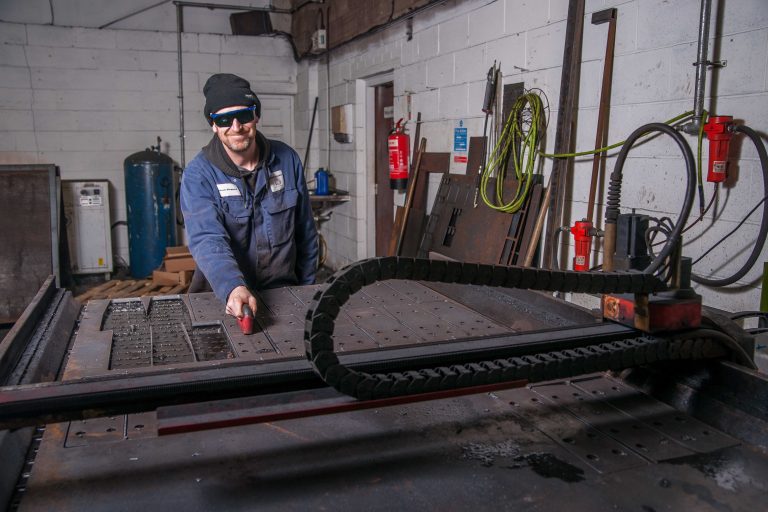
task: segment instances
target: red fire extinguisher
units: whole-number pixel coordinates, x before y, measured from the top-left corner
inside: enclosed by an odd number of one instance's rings
[[[388,136],[389,165],[390,183],[391,190],[405,190],[407,186],[408,176],[409,154],[409,137],[405,132],[405,123],[402,123],[402,117]]]
[[[725,181],[727,177],[727,164],[730,142],[732,136],[733,120],[732,116],[712,116],[704,126],[704,129],[710,142],[708,174],[707,181],[717,183]]]

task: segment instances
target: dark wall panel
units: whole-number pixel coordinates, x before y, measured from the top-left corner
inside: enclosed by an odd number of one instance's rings
[[[57,177],[56,167],[52,165],[20,165],[16,166],[0,166],[0,231],[2,238],[0,245],[0,323],[14,322],[30,302],[48,276],[58,272],[58,220]]]

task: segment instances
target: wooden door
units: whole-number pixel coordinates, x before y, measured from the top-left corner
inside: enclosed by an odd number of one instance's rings
[[[391,82],[375,87],[375,185],[376,189],[375,196],[375,208],[376,256],[386,256],[388,251],[393,227],[393,210],[394,194],[389,185],[388,153],[387,138],[394,125],[393,112],[393,83]]]

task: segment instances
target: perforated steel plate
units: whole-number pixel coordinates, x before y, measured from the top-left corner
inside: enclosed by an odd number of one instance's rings
[[[151,300],[148,311],[141,300],[113,302],[108,307],[104,316],[103,330],[112,332],[112,348],[109,368],[113,370],[150,366],[225,359],[232,359],[234,355],[228,339],[220,324],[193,326],[187,307],[180,299]]]
[[[211,293],[149,298],[95,301],[89,303],[73,348],[73,363],[67,369],[67,378],[107,373],[111,371],[144,371],[160,365],[174,367],[224,364],[231,360],[268,360],[304,357],[303,332],[305,314],[313,297],[321,285],[288,287],[259,292],[254,335],[243,336],[234,318],[224,315],[224,306]],[[509,329],[418,282],[394,280],[366,286],[345,304],[336,322],[334,337],[338,352],[363,351],[402,345],[444,341],[507,333]]]
[[[585,393],[600,397],[613,407],[632,415],[636,417],[643,427],[649,428],[694,452],[705,453],[731,446],[738,444],[737,440],[725,434],[686,414],[681,413],[673,408],[616,380],[610,379],[579,379],[573,384]],[[639,430],[634,428],[636,424],[630,424],[630,429]]]

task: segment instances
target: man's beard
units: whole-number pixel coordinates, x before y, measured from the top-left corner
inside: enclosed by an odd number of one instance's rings
[[[232,151],[236,153],[244,152],[249,149],[250,145],[254,142],[254,138],[246,136],[248,134],[243,134],[246,138],[239,142],[233,142],[226,136],[220,136],[220,139],[225,146]]]

